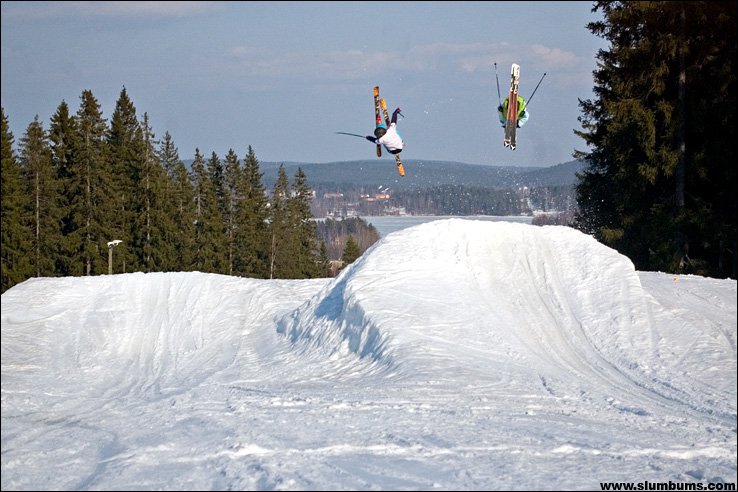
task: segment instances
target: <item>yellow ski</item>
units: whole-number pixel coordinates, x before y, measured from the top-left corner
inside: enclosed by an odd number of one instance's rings
[[[390,125],[390,120],[387,108],[385,99],[381,97],[380,103],[383,114],[388,129]],[[394,154],[399,173],[403,178],[405,175],[404,168],[399,154]]]
[[[373,90],[374,94],[375,118],[375,123],[378,127],[381,122],[380,112],[379,93],[379,87],[375,86]],[[382,153],[381,148],[381,144],[376,144],[376,151],[377,157],[381,157]]]

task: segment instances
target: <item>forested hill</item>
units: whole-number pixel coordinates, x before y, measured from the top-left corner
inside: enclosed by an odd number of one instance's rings
[[[267,188],[271,188],[276,180],[278,167],[283,164],[287,175],[293,177],[299,166],[304,171],[311,186],[318,184],[360,184],[366,186],[391,186],[395,191],[425,189],[443,185],[459,185],[501,189],[524,186],[532,187],[573,185],[576,181],[576,175],[583,167],[583,162],[574,160],[549,167],[524,167],[476,165],[457,162],[407,159],[403,161],[407,175],[402,179],[398,174],[394,159],[380,159],[325,163],[273,162],[260,162],[260,170],[264,173],[263,182]]]

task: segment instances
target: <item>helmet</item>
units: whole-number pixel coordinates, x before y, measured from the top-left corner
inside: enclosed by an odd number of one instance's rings
[[[374,133],[375,137],[380,138],[385,135],[387,131],[385,127],[383,126],[378,126],[374,131]]]

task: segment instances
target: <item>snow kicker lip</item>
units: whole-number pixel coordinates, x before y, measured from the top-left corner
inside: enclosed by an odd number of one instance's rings
[[[393,357],[387,351],[387,338],[364,308],[362,302],[358,298],[351,281],[355,272],[360,269],[367,255],[345,269],[337,278],[325,287],[320,292],[289,314],[277,320],[277,332],[288,337],[294,348],[305,356],[314,351],[324,354],[324,360],[334,361],[333,370],[336,374],[347,374],[354,371],[356,364],[365,366],[359,373],[374,372],[386,373],[391,371],[395,364]]]

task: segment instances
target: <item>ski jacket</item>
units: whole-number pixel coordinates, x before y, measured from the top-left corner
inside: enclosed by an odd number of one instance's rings
[[[527,110],[523,110],[518,116],[517,127],[520,128],[525,125],[529,118],[529,113]]]
[[[388,152],[393,153],[397,153],[403,149],[405,145],[403,140],[397,131],[396,127],[396,123],[391,123],[387,131],[382,137],[377,140],[377,142],[382,144],[386,148]]]
[[[518,116],[517,127],[520,128],[528,121],[529,117],[529,113],[525,109],[526,104],[524,98],[518,94]],[[507,111],[509,102],[509,98],[505,98],[503,105],[498,107],[498,115],[500,123],[504,127],[506,122],[507,116]]]
[[[519,95],[517,96],[518,104],[518,116],[520,117],[521,113],[525,110],[526,103],[523,97]],[[509,101],[509,97],[506,97],[503,103],[503,111],[506,116],[507,112]]]

